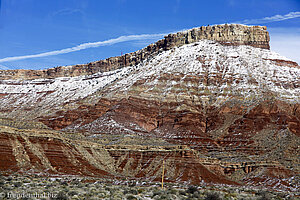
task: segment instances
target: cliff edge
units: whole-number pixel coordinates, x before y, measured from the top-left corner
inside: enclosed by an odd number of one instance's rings
[[[115,57],[111,57],[106,59],[85,64],[67,66],[63,66],[41,70],[0,70],[0,80],[17,79],[26,80],[44,78],[69,77],[84,75],[90,75],[99,72],[106,72],[127,66],[136,65],[144,60],[154,56],[163,51],[165,51],[175,47],[179,47],[183,45],[193,43],[204,39],[216,41],[224,45],[248,45],[259,48],[266,49],[270,49],[269,42],[269,34],[265,26],[250,26],[235,24],[226,25],[203,26],[165,36],[164,38],[138,51]]]

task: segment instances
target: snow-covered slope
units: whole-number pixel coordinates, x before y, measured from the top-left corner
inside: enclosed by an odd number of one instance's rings
[[[37,117],[60,109],[60,106],[69,102],[73,102],[95,94],[112,98],[119,98],[128,97],[133,91],[140,90],[131,95],[137,95],[145,97],[144,98],[155,99],[167,96],[172,99],[189,98],[196,99],[200,97],[204,98],[211,94],[215,94],[216,97],[222,99],[232,96],[237,96],[241,98],[250,98],[256,95],[261,95],[265,92],[273,92],[277,98],[296,102],[300,102],[300,68],[286,58],[266,49],[255,48],[250,46],[223,46],[213,41],[203,40],[196,43],[186,45],[165,51],[150,59],[136,66],[131,66],[108,72],[98,73],[88,76],[70,77],[66,77],[51,79],[40,79],[23,81],[13,80],[2,80],[0,86],[0,92],[2,96],[0,107],[3,110],[9,110],[9,112],[2,112],[2,116],[10,117],[14,116],[23,117],[28,117],[29,112],[31,117]],[[143,82],[142,87],[137,83]]]
[[[268,50],[246,46],[223,46],[212,41],[205,40],[193,44],[187,45],[164,52],[155,57],[151,60],[143,65],[139,66],[133,73],[115,84],[111,89],[111,91],[118,89],[117,91],[123,91],[130,90],[130,87],[139,80],[145,80],[144,85],[148,86],[147,94],[151,95],[151,90],[155,87],[160,87],[164,89],[158,93],[164,92],[164,96],[172,93],[172,88],[178,84],[187,88],[193,88],[193,87],[211,90],[211,92],[216,92],[220,95],[225,94],[225,90],[229,88],[232,92],[236,92],[240,95],[247,96],[250,94],[269,90],[276,93],[279,97],[293,101],[299,102],[300,88],[300,70],[299,66],[294,66],[284,65],[280,66],[275,62],[285,61],[289,62],[288,59],[274,52]],[[189,76],[196,76],[206,78],[208,83],[204,82],[196,82],[188,81]],[[181,80],[177,80],[160,79],[169,74],[170,76],[181,75]],[[288,83],[292,87],[286,87]]]

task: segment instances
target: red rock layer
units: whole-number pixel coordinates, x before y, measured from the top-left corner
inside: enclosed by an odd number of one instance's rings
[[[191,150],[185,149],[160,148],[156,150],[152,146],[152,150],[126,149],[115,149],[115,147],[103,147],[99,149],[92,147],[84,146],[78,141],[73,142],[64,138],[51,135],[43,136],[39,134],[35,136],[18,135],[1,132],[0,137],[0,167],[1,171],[6,171],[10,170],[15,171],[32,169],[36,172],[40,172],[54,174],[62,174],[111,178],[124,179],[127,177],[150,181],[161,181],[162,161],[165,160],[165,180],[169,182],[188,182],[194,184],[200,184],[201,182],[227,184],[238,184],[233,181],[226,179],[225,176],[216,175],[201,164]],[[112,161],[108,164],[103,162],[108,160]]]

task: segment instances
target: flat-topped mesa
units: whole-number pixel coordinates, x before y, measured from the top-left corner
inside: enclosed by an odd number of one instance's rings
[[[267,31],[265,26],[248,26],[236,24],[232,24],[228,25],[224,25],[204,26],[173,34],[169,34],[162,39],[140,50],[120,56],[108,58],[106,59],[85,64],[69,66],[63,66],[41,70],[0,70],[0,80],[15,79],[24,79],[22,80],[31,79],[46,78],[67,77],[71,77],[83,75],[90,75],[99,72],[109,71],[124,67],[138,64],[144,60],[156,55],[162,51],[168,50],[174,47],[178,47],[187,44],[193,43],[205,39],[216,41],[223,45],[248,45],[259,48],[268,49],[270,48],[269,43],[269,34]]]
[[[270,49],[269,43],[270,37],[269,39],[269,34],[265,26],[249,26],[234,24],[226,24],[224,25],[204,26],[192,29],[174,34],[170,34],[164,38],[170,47],[176,46],[180,46],[186,44],[193,43],[203,39],[213,40],[225,45],[249,45],[255,47],[266,49]]]

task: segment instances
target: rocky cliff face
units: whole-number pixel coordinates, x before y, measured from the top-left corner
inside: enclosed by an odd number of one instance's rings
[[[57,67],[44,70],[0,70],[0,80],[11,79],[29,79],[46,78],[65,77],[85,75],[90,75],[99,72],[105,72],[128,66],[136,65],[147,59],[149,59],[162,51],[165,51],[175,47],[179,47],[183,45],[193,43],[203,39],[216,41],[224,45],[247,45],[259,48],[268,49],[270,48],[269,43],[269,35],[265,27],[259,26],[247,26],[235,24],[228,25],[224,25],[204,26],[181,32],[174,34],[169,34],[162,39],[155,43],[150,45],[143,49],[135,52],[116,57],[113,57],[87,64]]]
[[[89,75],[28,80],[17,80],[6,77],[0,83],[0,123],[1,127],[0,150],[0,169],[9,170],[33,169],[43,171],[49,168],[49,173],[80,174],[112,178],[124,178],[129,177],[151,181],[159,180],[163,159],[167,162],[166,174],[168,181],[179,181],[198,184],[207,183],[219,183],[256,186],[260,184],[275,189],[294,191],[299,190],[299,178],[300,114],[300,69],[298,64],[265,48],[258,48],[249,45],[239,45],[233,40],[246,44],[246,40],[242,42],[239,36],[231,37],[232,43],[224,43],[224,41],[198,40],[195,32],[203,32],[205,27],[171,35],[149,47],[149,52],[155,52],[138,64],[114,65],[118,69],[114,70],[107,64],[107,70]],[[249,29],[266,31],[259,27],[245,27]],[[224,26],[219,27],[236,28],[245,26]],[[168,37],[170,46],[163,46]],[[76,166],[82,166],[79,170]]]
[[[119,141],[111,145],[106,137],[99,138],[97,142],[88,139],[79,134],[75,135],[70,135],[58,134],[50,130],[40,130],[20,129],[3,126],[0,126],[0,170],[3,171],[11,170],[16,171],[21,171],[33,169],[37,172],[43,171],[49,174],[64,174],[103,178],[114,179],[135,179],[151,181],[159,181],[161,178],[162,159],[165,161],[165,180],[168,182],[186,181],[194,184],[198,184],[203,180],[209,183],[231,184],[239,185],[233,181],[229,180],[223,175],[219,175],[209,171],[197,158],[194,151],[186,146],[182,145],[173,145],[165,142],[161,144],[158,139],[150,139],[151,142],[144,143],[140,141],[143,138],[133,138],[119,137]],[[129,143],[134,142],[134,144]]]

